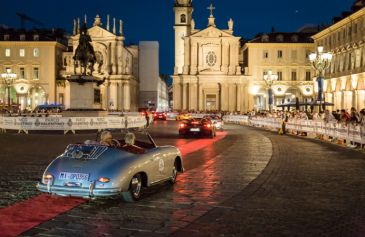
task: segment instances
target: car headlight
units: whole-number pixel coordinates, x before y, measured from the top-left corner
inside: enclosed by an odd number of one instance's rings
[[[52,176],[54,175],[48,174],[44,175],[43,174],[42,183],[45,184],[49,184],[47,183],[52,182],[54,177]]]

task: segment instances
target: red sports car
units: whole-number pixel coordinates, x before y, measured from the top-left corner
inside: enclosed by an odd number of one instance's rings
[[[193,135],[198,135],[207,136],[213,139],[216,135],[216,129],[211,120],[210,119],[202,118],[192,118],[194,119],[184,120],[179,123],[179,134],[180,136]]]
[[[154,115],[154,120],[160,120],[158,119],[162,120],[166,120],[167,117],[165,112],[155,112]]]

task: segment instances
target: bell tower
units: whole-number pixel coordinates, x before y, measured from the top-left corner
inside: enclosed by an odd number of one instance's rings
[[[184,59],[184,37],[190,35],[191,33],[192,12],[193,12],[192,0],[175,0],[174,10],[175,16],[175,22],[174,26],[175,34],[175,64],[174,73],[175,75],[183,73]]]

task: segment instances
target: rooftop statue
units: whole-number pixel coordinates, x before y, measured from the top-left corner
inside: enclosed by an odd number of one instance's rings
[[[75,52],[75,54],[73,58],[74,60],[74,72],[76,75],[76,69],[79,65],[81,68],[81,74],[84,75],[92,75],[94,69],[94,65],[96,61],[96,58],[95,53],[93,47],[90,42],[91,42],[91,39],[89,35],[88,36],[87,28],[86,24],[84,24],[82,30],[81,29],[79,40],[79,44]]]

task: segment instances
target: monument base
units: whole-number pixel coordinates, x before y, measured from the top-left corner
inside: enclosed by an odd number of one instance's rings
[[[91,76],[87,76],[75,75],[67,79],[68,83],[66,85],[66,89],[68,97],[65,102],[66,109],[75,113],[79,111],[83,113],[88,113],[102,112],[101,95],[99,86],[104,81],[98,80]]]

